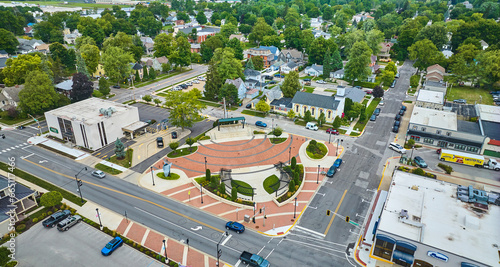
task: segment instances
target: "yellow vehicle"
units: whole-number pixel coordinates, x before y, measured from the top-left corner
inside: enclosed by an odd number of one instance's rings
[[[440,149],[439,148],[438,153],[440,153],[440,160],[443,161],[447,161],[452,162],[478,167],[483,167],[485,160],[484,156],[479,155],[461,152],[452,150]]]

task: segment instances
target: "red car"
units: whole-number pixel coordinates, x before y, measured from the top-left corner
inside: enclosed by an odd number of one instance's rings
[[[339,135],[339,132],[335,129],[330,128],[326,130],[326,133],[335,135]]]

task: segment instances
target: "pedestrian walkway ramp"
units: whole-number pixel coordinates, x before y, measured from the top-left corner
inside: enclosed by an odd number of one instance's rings
[[[213,129],[206,133],[206,135],[210,136],[211,140],[219,140],[235,138],[245,138],[252,137],[254,128],[252,127],[248,127],[242,128],[241,125],[237,124],[233,124],[231,125],[220,125],[220,131],[216,128]]]

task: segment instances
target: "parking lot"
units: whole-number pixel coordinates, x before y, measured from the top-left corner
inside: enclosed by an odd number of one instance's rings
[[[59,232],[56,228],[46,229],[39,223],[26,232],[16,238],[16,258],[19,262],[19,267],[30,266],[102,266],[165,266],[156,260],[147,256],[124,244],[123,246],[119,248],[110,256],[103,256],[100,251],[112,238],[112,237],[82,222],[81,222],[65,232]]]

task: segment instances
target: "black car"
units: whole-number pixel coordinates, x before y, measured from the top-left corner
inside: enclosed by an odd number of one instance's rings
[[[402,109],[399,111],[399,115],[403,116],[405,112],[406,111]]]
[[[177,131],[176,133],[175,131],[171,133],[172,140],[173,139],[177,139]]]
[[[25,126],[21,125],[16,128],[20,130],[21,130],[25,128]]]
[[[397,121],[394,122],[394,126],[398,126],[399,128],[400,124],[400,121],[395,120]]]
[[[273,80],[273,76],[266,75],[265,77],[264,75],[265,79],[266,80]]]
[[[181,84],[180,87],[184,89],[187,89],[188,87],[189,86],[185,84]]]
[[[252,107],[252,104],[250,103],[246,105],[246,109],[247,107],[248,109]]]
[[[399,129],[399,126],[393,126],[392,131],[392,132],[397,133],[398,133]]]
[[[380,114],[381,109],[379,108],[377,108],[375,109],[373,114],[377,116]]]
[[[269,84],[276,84],[278,82],[274,81],[270,81]]]
[[[397,114],[395,117],[396,122],[397,121],[400,121],[401,119],[401,115]]]
[[[401,106],[401,110],[402,110],[406,111],[407,109],[407,107],[403,105]]]
[[[71,215],[71,214],[70,210],[65,210],[63,211],[59,211],[53,214],[47,219],[42,222],[42,225],[47,228],[52,228],[55,226],[61,221],[65,219],[69,216]]]
[[[118,85],[113,85],[115,86],[111,86],[116,89],[120,89],[120,86]]]

